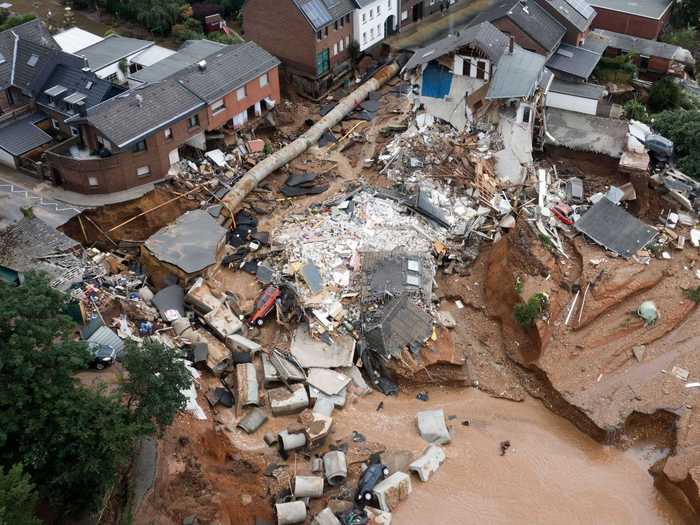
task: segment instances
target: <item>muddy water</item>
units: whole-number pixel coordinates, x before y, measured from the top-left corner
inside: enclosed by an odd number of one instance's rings
[[[664,496],[655,489],[647,469],[660,455],[653,448],[625,451],[603,446],[579,432],[571,423],[555,415],[535,400],[518,403],[496,399],[473,389],[429,389],[429,402],[418,401],[413,394],[402,393],[399,398],[387,398],[375,393],[335,412],[333,439],[346,439],[354,429],[362,433],[370,440],[384,443],[389,450],[408,450],[418,454],[425,446],[415,427],[415,412],[431,408],[443,408],[448,416],[456,416],[450,423],[454,441],[445,447],[447,461],[428,483],[413,480],[414,491],[394,515],[394,525],[462,525],[466,524],[511,525],[515,524],[538,525],[685,525],[697,522],[690,515],[674,509]],[[249,450],[259,448],[263,432],[283,429],[290,421],[283,418],[273,418],[253,437],[237,433],[232,434],[234,443]],[[500,456],[500,441],[509,440],[512,445],[504,457]],[[381,412],[375,411],[380,400],[385,404]],[[461,424],[466,420],[470,421],[468,427]]]

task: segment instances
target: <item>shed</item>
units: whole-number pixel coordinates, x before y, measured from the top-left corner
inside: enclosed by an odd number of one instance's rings
[[[606,87],[594,84],[570,83],[555,79],[551,84],[546,97],[546,106],[591,115],[596,115],[598,110],[599,103],[606,93]]]

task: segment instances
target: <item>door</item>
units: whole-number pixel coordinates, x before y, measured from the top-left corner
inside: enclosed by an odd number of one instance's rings
[[[179,151],[177,148],[169,152],[169,162],[171,166],[179,162],[180,160],[179,155]]]
[[[413,22],[417,22],[423,18],[423,2],[421,1],[413,6],[412,13],[412,18]]]
[[[386,19],[385,24],[385,36],[389,36],[393,34],[394,34],[395,19],[394,15],[391,15]]]
[[[316,55],[316,61],[317,75],[321,76],[325,74],[329,71],[330,67],[330,58],[329,49],[325,49]]]

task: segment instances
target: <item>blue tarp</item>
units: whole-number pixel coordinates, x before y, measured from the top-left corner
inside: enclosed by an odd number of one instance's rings
[[[453,75],[448,70],[433,62],[429,64],[424,71],[423,75],[421,95],[424,96],[442,99],[449,95]]]

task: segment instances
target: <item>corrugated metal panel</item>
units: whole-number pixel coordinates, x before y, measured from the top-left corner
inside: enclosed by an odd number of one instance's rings
[[[88,343],[108,346],[114,349],[118,354],[124,350],[124,341],[118,337],[116,333],[106,326],[101,326],[92,334],[88,340]]]

